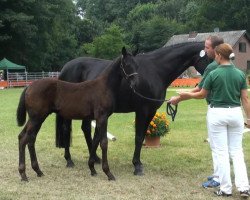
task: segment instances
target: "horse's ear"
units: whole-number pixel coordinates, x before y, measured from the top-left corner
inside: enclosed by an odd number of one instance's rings
[[[125,47],[123,47],[122,50],[122,55],[125,56],[127,55],[127,51]]]

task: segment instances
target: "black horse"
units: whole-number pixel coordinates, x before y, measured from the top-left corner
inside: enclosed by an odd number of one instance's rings
[[[107,130],[108,118],[113,112],[115,107],[115,103],[121,82],[122,77],[129,79],[128,81],[131,85],[135,85],[137,81],[136,70],[138,67],[132,55],[128,54],[124,47],[122,51],[122,56],[109,65],[109,67],[95,80],[78,83],[71,83],[55,79],[42,79],[34,82],[27,88],[23,92],[20,99],[17,111],[17,120],[19,127],[25,124],[27,111],[29,119],[19,135],[19,171],[22,180],[27,181],[25,166],[25,147],[28,144],[32,167],[39,177],[43,175],[43,174],[39,167],[36,155],[35,144],[37,134],[42,124],[49,114],[54,112],[59,114],[66,119],[92,119],[96,120],[96,133],[94,137],[88,164],[91,171],[91,175],[95,175],[96,171],[94,167],[95,157],[95,153],[98,146],[100,144],[102,151],[102,167],[109,180],[115,180],[115,178],[110,171],[107,158],[108,141],[107,140]]]
[[[143,175],[143,167],[140,158],[141,150],[146,131],[149,124],[157,109],[161,106],[164,101],[157,101],[165,98],[166,94],[166,90],[169,85],[190,66],[194,66],[202,75],[207,65],[210,61],[206,55],[200,55],[200,53],[204,48],[204,42],[189,42],[161,48],[151,52],[137,55],[135,58],[139,66],[138,70],[139,82],[133,92],[124,79],[122,81],[115,109],[115,113],[122,113],[135,112],[135,132],[135,149],[132,162],[133,162],[135,168],[134,175]],[[95,79],[112,61],[93,58],[80,57],[66,63],[60,74],[59,79],[71,82],[78,82]],[[57,147],[65,147],[65,158],[67,162],[67,166],[73,166],[69,149],[70,143],[71,120],[65,120],[59,115],[57,115],[56,136],[57,134],[56,141]],[[90,152],[92,143],[91,134],[91,120],[83,120],[81,128],[84,133],[87,144]],[[157,99],[155,100],[149,100],[148,98]],[[97,162],[99,158],[96,155]]]

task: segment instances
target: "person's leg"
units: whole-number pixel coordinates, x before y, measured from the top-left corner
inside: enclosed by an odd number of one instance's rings
[[[228,138],[227,133],[227,120],[226,122],[225,118],[227,111],[227,110],[223,108],[213,108],[209,110],[208,115],[208,128],[210,132],[210,136],[212,141],[212,150],[214,154],[217,163],[216,164],[218,168],[217,171],[219,177],[220,189],[220,190],[226,194],[231,194],[232,192],[232,186],[230,174],[230,166],[227,139]]]
[[[244,160],[244,156],[242,146],[242,141],[244,125],[243,117],[240,108],[238,109],[232,109],[233,113],[231,117],[231,121],[229,127],[228,125],[229,143],[229,153],[231,158],[232,158],[235,176],[235,184],[238,190],[242,192],[245,191],[249,190],[249,182],[247,174],[246,165]]]
[[[212,156],[213,166],[213,172],[212,179],[210,180],[217,181],[215,182],[219,183],[218,168],[218,159],[216,154],[215,147],[213,139],[213,137],[211,137],[211,134],[213,130],[211,131],[210,132],[208,128],[208,131],[210,143],[211,152]]]
[[[218,169],[218,163],[216,155],[214,148],[213,138],[211,136],[211,130],[209,129],[208,120],[208,113],[207,116],[207,120],[206,120],[208,132],[208,137],[211,150],[213,165],[213,172],[212,176],[208,176],[207,179],[207,181],[203,182],[202,185],[205,188],[213,187],[217,187],[221,184],[219,184]],[[209,114],[209,110],[212,109],[209,104],[208,106],[208,112]]]

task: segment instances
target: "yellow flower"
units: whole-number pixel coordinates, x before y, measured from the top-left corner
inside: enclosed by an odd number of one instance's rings
[[[164,113],[159,113],[157,112],[150,123],[148,127],[147,132],[146,134],[150,136],[151,137],[162,136],[166,135],[169,131],[169,122],[166,118],[166,114]],[[151,134],[148,134],[149,133]]]

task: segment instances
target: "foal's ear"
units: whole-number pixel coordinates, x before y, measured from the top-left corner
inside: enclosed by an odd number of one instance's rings
[[[127,55],[127,51],[125,47],[123,47],[122,50],[122,55],[125,57]]]

